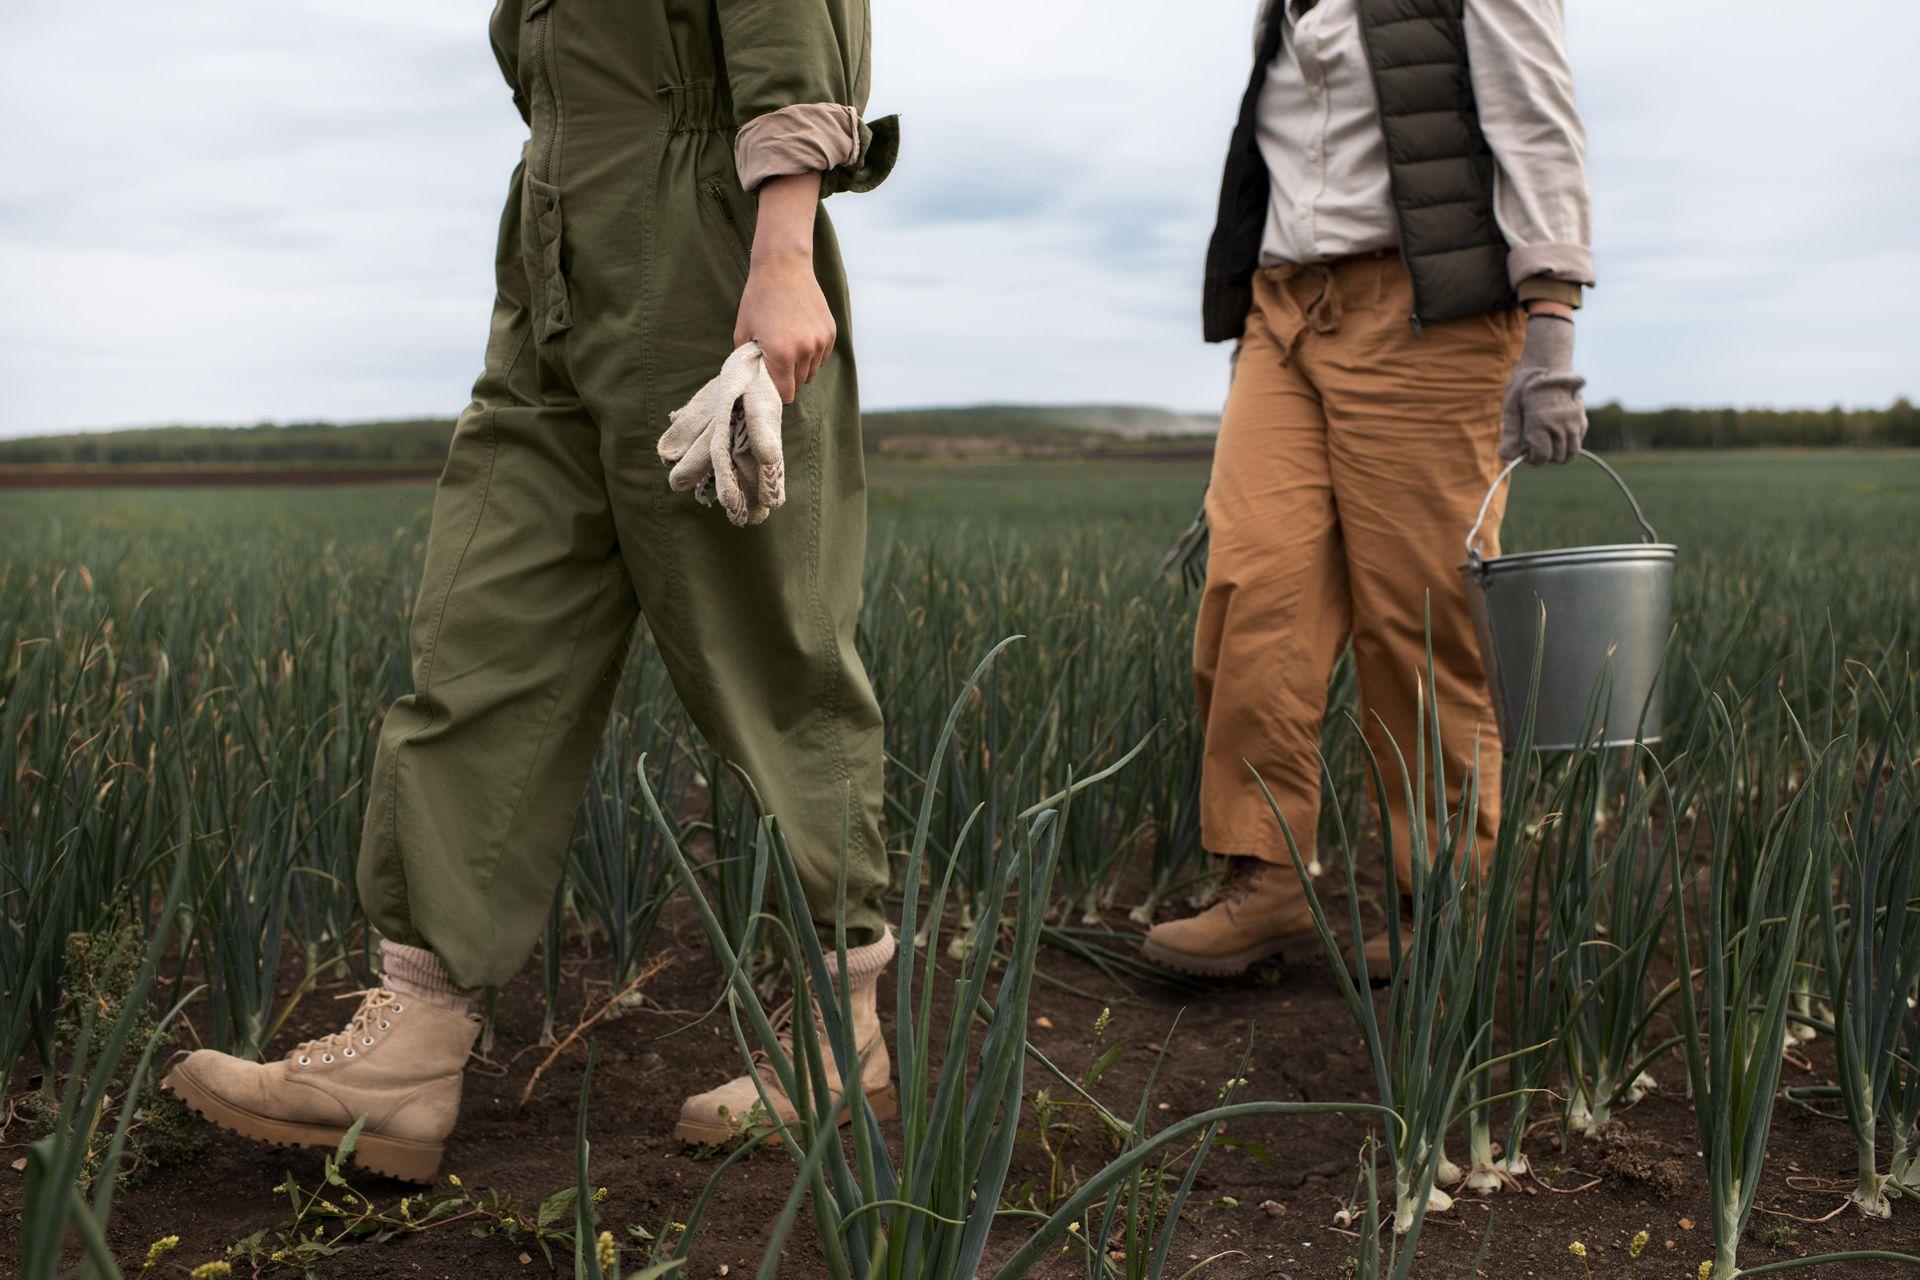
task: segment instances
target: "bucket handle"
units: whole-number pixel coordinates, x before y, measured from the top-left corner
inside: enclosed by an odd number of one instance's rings
[[[1496,492],[1525,458],[1514,458],[1499,472],[1484,498],[1472,527],[1467,535],[1465,546],[1469,563],[1477,569],[1483,561],[1476,542]],[[1643,542],[1651,544],[1658,542],[1658,536],[1623,478],[1608,464],[1596,454],[1582,447],[1577,453],[1600,467],[1613,481],[1627,501],[1643,533]]]

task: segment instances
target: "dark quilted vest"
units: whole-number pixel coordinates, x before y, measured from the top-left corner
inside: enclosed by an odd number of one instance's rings
[[[1481,130],[1470,79],[1461,0],[1357,0],[1378,98],[1403,253],[1412,279],[1416,323],[1490,313],[1517,305],[1506,272],[1507,249],[1493,212],[1494,161]],[[1209,244],[1203,295],[1204,333],[1208,342],[1240,338],[1252,300],[1252,279],[1267,218],[1271,182],[1256,141],[1256,109],[1268,66],[1279,51],[1284,29],[1280,8],[1289,0],[1274,0],[1229,148],[1214,231]]]

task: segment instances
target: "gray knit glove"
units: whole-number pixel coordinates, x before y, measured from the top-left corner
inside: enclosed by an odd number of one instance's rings
[[[1498,453],[1503,462],[1523,457],[1530,465],[1565,463],[1577,455],[1587,431],[1587,415],[1580,393],[1586,380],[1572,371],[1574,324],[1558,317],[1538,315],[1529,318],[1523,352],[1511,377],[1504,397],[1503,426]]]

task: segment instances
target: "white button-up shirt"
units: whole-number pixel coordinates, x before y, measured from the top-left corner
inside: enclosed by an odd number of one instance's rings
[[[1285,32],[1257,103],[1257,140],[1271,179],[1271,198],[1261,254],[1263,262],[1307,263],[1397,246],[1399,237],[1378,104],[1356,0],[1262,0],[1262,26],[1271,4],[1284,4]],[[1539,275],[1582,284],[1593,283],[1584,129],[1576,112],[1564,39],[1561,0],[1465,0],[1464,19],[1470,75],[1482,131],[1495,158],[1494,212],[1510,248],[1509,274],[1514,283]]]

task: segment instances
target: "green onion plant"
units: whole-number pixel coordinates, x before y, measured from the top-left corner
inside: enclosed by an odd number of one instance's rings
[[[1596,845],[1597,807],[1606,787],[1606,757],[1597,750],[1572,765],[1549,855],[1555,866],[1555,928],[1569,972],[1565,986],[1569,1003],[1562,1037],[1567,1077],[1566,1125],[1571,1131],[1593,1135],[1605,1128],[1620,1109],[1640,1100],[1657,1083],[1649,1068],[1677,1045],[1672,1039],[1652,1042],[1651,1027],[1671,992],[1656,995],[1653,971],[1671,916],[1669,864],[1677,857],[1678,832],[1673,823],[1657,824],[1652,807],[1664,794],[1630,763],[1611,850],[1602,856]]]
[[[128,1049],[133,1027],[145,1010],[145,1002],[189,888],[186,862],[174,866],[169,892],[159,912],[144,959],[112,1025],[100,1028],[91,1003],[82,1013],[53,1132],[31,1144],[27,1149],[25,1203],[18,1246],[21,1280],[56,1280],[70,1232],[78,1237],[82,1249],[81,1280],[120,1280],[121,1274],[113,1258],[107,1231],[129,1130],[148,1082],[157,1048],[166,1041],[174,1019],[199,990],[187,991],[153,1029],[119,1100],[117,1122],[87,1192],[80,1181],[113,1080]]]
[[[1371,997],[1357,853],[1344,821],[1335,825],[1354,939],[1351,958],[1342,953],[1296,837],[1262,780],[1262,789],[1282,830],[1329,961],[1371,1059],[1379,1104],[1393,1113],[1397,1122],[1383,1139],[1394,1177],[1393,1229],[1413,1248],[1429,1208],[1448,1209],[1452,1199],[1437,1187],[1445,1138],[1474,1065],[1488,1066],[1477,1042],[1491,1035],[1491,1024],[1471,998],[1480,957],[1476,912],[1468,894],[1466,865],[1476,856],[1473,837],[1477,779],[1466,780],[1460,813],[1449,813],[1437,724],[1422,702],[1413,766],[1395,751],[1411,829],[1410,943],[1403,946],[1395,924],[1401,917],[1385,778],[1371,746],[1365,752],[1382,829],[1391,960],[1384,1018]],[[1427,734],[1432,731],[1433,766],[1429,782]]]
[[[649,818],[637,792],[631,725],[617,718],[595,757],[566,876],[577,905],[596,923],[612,964],[611,979],[614,991],[624,991],[644,969],[655,926],[675,880],[661,828]],[[653,750],[638,753],[650,761],[652,787],[665,813],[678,814],[689,789],[693,765],[675,725],[656,726],[650,736]]]
[[[1812,887],[1826,871],[1821,805],[1831,794],[1844,753],[1831,750],[1816,755],[1809,748],[1804,756],[1807,779],[1777,813],[1768,798],[1716,807],[1710,821],[1703,932],[1697,939],[1686,923],[1686,868],[1677,860],[1672,865],[1680,973],[1678,1000],[1682,1039],[1708,1184],[1715,1251],[1711,1273],[1718,1280],[1739,1276],[1738,1246],[1756,1197],[1782,1064],[1781,1052],[1795,963]],[[1736,782],[1748,778],[1749,745],[1722,702],[1712,701],[1720,725],[1713,746]]]
[[[1881,1118],[1892,1117],[1894,1160],[1902,1160],[1906,1144],[1895,1094],[1896,1078],[1903,1093],[1911,1087],[1912,1068],[1901,1060],[1914,1038],[1916,992],[1920,992],[1920,810],[1911,773],[1892,763],[1911,758],[1908,741],[1886,734],[1864,771],[1865,783],[1838,849],[1837,874],[1821,880],[1828,892],[1817,911],[1840,1094],[1857,1149],[1858,1182],[1849,1199],[1862,1213],[1876,1217],[1892,1216],[1889,1187],[1906,1168],[1882,1169],[1876,1147]]]

